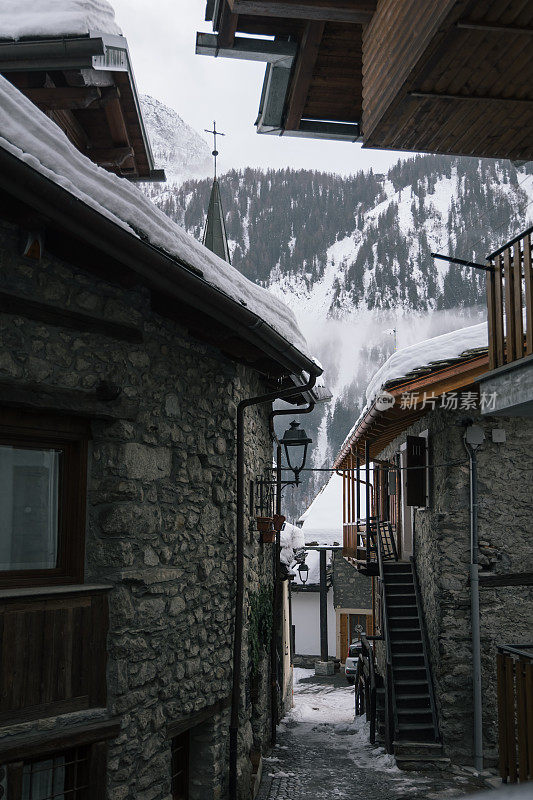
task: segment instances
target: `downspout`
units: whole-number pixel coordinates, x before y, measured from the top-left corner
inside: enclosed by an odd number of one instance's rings
[[[278,702],[276,672],[277,668],[277,661],[276,634],[279,630],[279,584],[278,573],[280,558],[280,531],[276,535],[276,542],[274,550],[273,569],[273,622],[271,636],[271,650],[270,654],[271,660],[271,743],[274,747],[276,743],[278,717]],[[312,412],[315,406],[315,402],[310,402],[306,408],[273,410],[269,416],[269,425],[272,441],[276,443],[276,482],[275,513],[281,516],[282,504],[282,447],[275,433],[273,421],[276,416],[308,414]],[[290,587],[289,583],[289,634],[291,661],[292,667],[292,615]]]
[[[473,425],[470,420],[464,435],[464,444],[469,456],[470,468],[470,566],[471,616],[473,673],[473,746],[474,766],[477,771],[483,770],[483,747],[481,647],[479,594],[478,529],[477,461],[477,449],[484,440],[484,432],[480,427]]]
[[[242,642],[244,607],[244,473],[245,469],[244,456],[244,417],[246,408],[252,406],[298,396],[314,387],[318,373],[314,373],[306,384],[299,387],[293,387],[242,400],[237,407],[237,440],[236,444],[237,458],[237,525],[236,548],[236,597],[233,660],[232,692],[230,730],[229,775],[229,800],[237,800],[237,772],[238,750],[239,712],[241,673]]]

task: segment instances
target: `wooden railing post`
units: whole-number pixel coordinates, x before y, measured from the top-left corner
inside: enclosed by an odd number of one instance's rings
[[[527,234],[524,240],[524,280],[525,302],[525,332],[526,343],[525,355],[533,354],[533,272],[532,255],[531,234]]]
[[[514,301],[515,327],[515,346],[516,358],[522,358],[524,353],[524,340],[523,327],[522,304],[522,258],[521,241],[519,240],[514,244],[513,251],[513,279]]]

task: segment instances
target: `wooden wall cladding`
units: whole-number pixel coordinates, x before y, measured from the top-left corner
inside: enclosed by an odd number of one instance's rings
[[[0,598],[0,725],[24,721],[106,705],[106,642],[108,626],[107,590],[81,592],[61,595]]]
[[[358,25],[345,25],[338,23],[327,23],[324,28],[324,32],[315,64],[303,114],[304,118],[356,122],[360,122],[362,109],[362,89],[361,80],[362,58],[362,27]]]
[[[437,30],[450,11],[456,4],[456,0],[441,0],[437,3],[433,0],[380,0],[373,18],[363,33],[363,115],[365,139],[369,137],[377,123],[396,96],[413,69],[427,48]]]
[[[522,0],[447,0],[437,4],[428,0],[382,0],[363,38],[363,137],[367,146],[451,154],[530,160],[533,156],[533,49],[530,44],[533,25],[533,5]]]

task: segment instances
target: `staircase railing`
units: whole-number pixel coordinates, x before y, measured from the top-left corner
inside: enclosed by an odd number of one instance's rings
[[[377,714],[376,699],[377,684],[373,649],[369,641],[365,635],[361,635],[361,641],[362,647],[358,662],[358,669],[355,686],[355,698],[356,714],[358,709],[360,713],[366,713],[366,718],[370,725],[370,743],[374,744],[376,739],[376,718]]]
[[[384,576],[384,561],[382,549],[382,538],[378,515],[377,522],[377,551],[379,570],[380,590],[382,617],[382,632],[385,641],[386,655],[386,665],[384,678],[385,698],[385,748],[388,753],[393,753],[393,744],[398,727],[397,711],[393,675],[391,639],[388,616]]]
[[[505,782],[515,783],[533,780],[533,644],[515,644],[498,646],[497,665],[499,747],[499,755],[500,775]]]
[[[422,600],[415,559],[411,555],[410,560],[412,567],[413,580],[415,592],[417,609],[421,631],[424,660],[426,671],[428,678],[428,685],[433,724],[437,742],[441,742],[441,738],[436,705],[433,678],[429,654],[429,641],[428,639]]]

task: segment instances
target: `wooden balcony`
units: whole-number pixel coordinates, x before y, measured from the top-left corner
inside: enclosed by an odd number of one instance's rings
[[[54,587],[0,590],[0,726],[106,705],[106,649],[108,625],[108,586],[87,586]]]
[[[489,368],[493,369],[516,361],[533,353],[533,285],[532,240],[533,228],[530,228],[489,256],[489,262],[493,270],[487,274],[487,292],[489,347]]]
[[[500,774],[503,781],[513,783],[533,780],[533,644],[525,645],[507,645],[498,647],[497,665],[499,739],[499,752]]]

